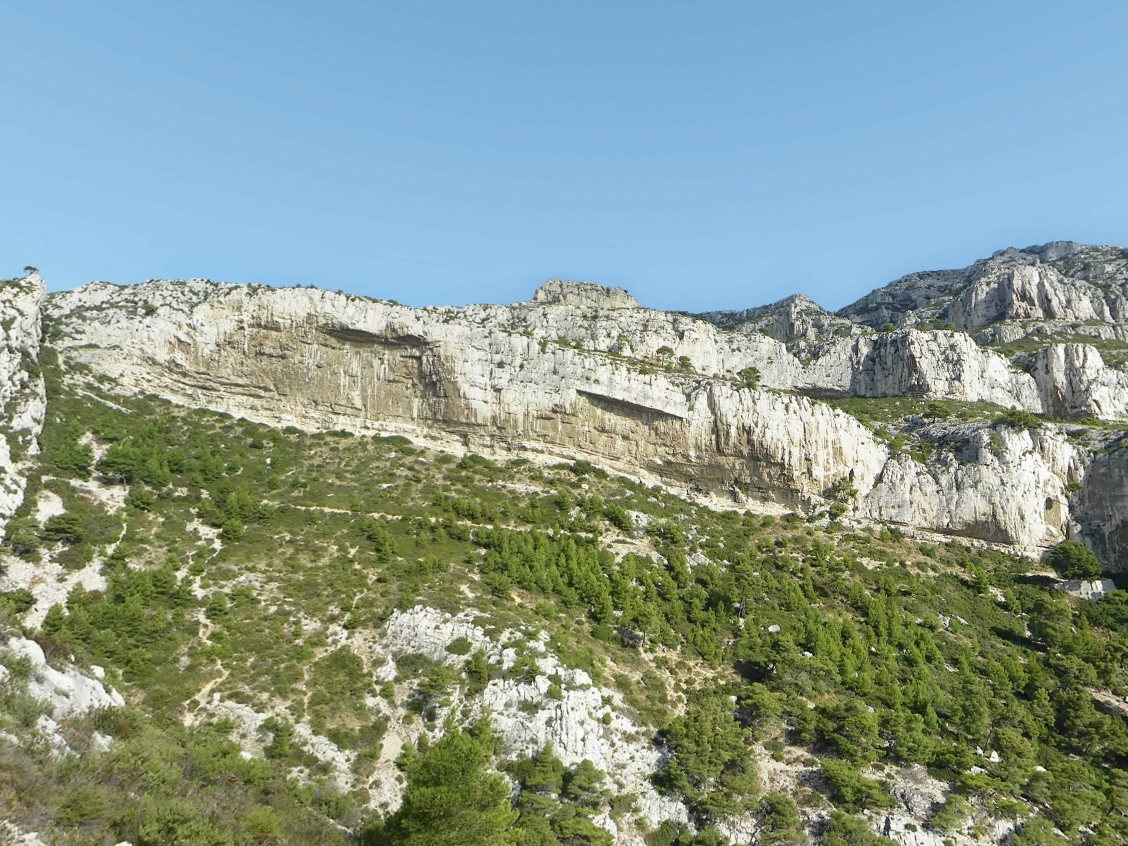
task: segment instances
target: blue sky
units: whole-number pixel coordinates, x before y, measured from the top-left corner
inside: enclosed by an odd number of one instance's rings
[[[35,263],[56,291],[98,278],[119,283],[195,276],[279,285],[312,284],[419,305],[523,300],[547,277],[625,286],[647,306],[691,310],[759,305],[800,291],[833,309],[908,271],[965,265],[1000,248],[1068,238],[1093,243],[1128,243],[1128,3],[892,3],[614,2],[288,2],[44,2],[0,5],[0,30],[6,34],[0,88],[7,118],[0,140],[0,276]]]

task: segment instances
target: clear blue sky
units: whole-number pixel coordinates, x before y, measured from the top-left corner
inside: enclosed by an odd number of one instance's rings
[[[0,276],[35,263],[55,290],[98,279],[122,283],[195,276],[279,285],[304,283],[419,304],[517,301],[548,277],[626,286],[647,306],[692,310],[759,305],[799,291],[834,309],[908,271],[966,265],[998,248],[1066,238],[1093,243],[1128,243],[1128,4],[1074,2],[823,3],[429,0],[410,2],[145,2],[40,2],[0,5],[5,125],[0,135]]]

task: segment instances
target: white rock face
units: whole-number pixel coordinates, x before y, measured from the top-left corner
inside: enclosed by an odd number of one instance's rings
[[[1096,286],[1067,279],[1051,265],[1036,264],[1004,267],[997,272],[987,273],[959,296],[949,310],[949,318],[960,329],[973,330],[1001,320],[1058,320],[1074,322],[1096,321],[1106,323],[1124,319],[1128,311],[1124,297],[1118,293],[1109,295]]]
[[[470,644],[469,654],[482,649],[494,660],[507,666],[512,664],[516,654],[510,649],[507,656],[504,649],[479,626],[473,624],[474,612],[468,611],[455,616],[424,606],[417,606],[406,612],[396,610],[385,624],[380,646],[383,652],[391,656],[407,654],[422,654],[432,661],[454,665],[466,661],[465,655],[455,655],[447,651],[447,646],[460,638],[465,638]],[[388,680],[395,675],[394,669]]]
[[[452,437],[478,451],[525,449],[595,459],[634,474],[640,469],[672,484],[698,486],[717,491],[754,491],[758,498],[798,503],[820,495],[835,479],[854,474],[857,487],[867,489],[884,461],[884,448],[854,419],[800,397],[740,389],[726,379],[708,379],[659,364],[684,355],[698,372],[732,374],[747,366],[759,366],[766,379],[789,384],[799,365],[780,344],[762,336],[733,335],[724,340],[713,326],[687,317],[624,307],[593,313],[590,307],[565,304],[416,309],[308,289],[257,289],[194,283],[152,283],[128,290],[97,284],[52,297],[52,312],[63,320],[69,354],[112,376],[121,389],[159,393],[179,403],[213,408],[275,424],[360,431],[391,430]],[[653,359],[651,373],[619,355]]]
[[[1028,554],[1038,555],[1040,548],[1065,540],[1070,512],[1066,484],[1082,475],[1085,457],[1061,432],[1048,428],[1032,432],[1007,426],[939,426],[944,437],[960,442],[959,455],[949,451],[938,452],[926,466],[903,453],[887,463],[875,488],[862,502],[859,512],[876,520],[911,526],[928,526],[939,531],[1015,545]]]
[[[22,624],[31,627],[39,627],[52,606],[58,604],[65,607],[67,598],[71,590],[77,585],[88,591],[105,590],[106,580],[101,571],[103,556],[99,556],[79,570],[68,570],[58,563],[49,554],[37,562],[13,557],[6,559],[0,577],[0,591],[27,589],[32,593],[35,603],[22,617]]]
[[[16,658],[25,658],[31,663],[31,673],[27,686],[28,694],[50,706],[53,716],[58,719],[80,715],[99,708],[124,706],[124,698],[115,690],[106,688],[102,683],[69,666],[62,670],[57,670],[48,664],[42,648],[34,641],[19,637],[11,637],[6,644],[7,655]],[[8,674],[7,668],[0,666],[4,677]],[[0,650],[0,662],[6,655]]]
[[[816,504],[834,481],[849,478],[862,497],[861,514],[924,529],[1013,543],[1028,551],[1063,538],[1074,520],[1081,526],[1121,526],[1128,504],[1116,495],[1089,498],[1089,514],[1072,513],[1063,486],[1084,477],[1083,457],[1042,435],[1028,448],[1007,441],[995,459],[986,447],[938,458],[923,469],[903,456],[887,464],[888,449],[854,418],[793,393],[947,398],[1041,411],[1077,409],[1116,418],[1127,401],[1118,375],[1087,348],[1048,350],[1032,376],[960,332],[912,329],[874,334],[860,327],[823,342],[798,340],[802,361],[782,342],[756,332],[725,331],[694,317],[640,309],[626,293],[578,283],[549,282],[530,304],[419,309],[311,289],[273,289],[195,281],[120,288],[101,283],[51,296],[47,310],[59,321],[61,351],[110,377],[121,391],[159,394],[175,402],[227,412],[275,425],[403,433],[442,448],[589,459],[632,477],[726,498],[731,503],[764,502],[791,509]],[[978,267],[976,279],[1020,278],[1042,253],[995,257]],[[910,286],[881,296],[949,302],[958,281],[939,275],[923,288]],[[743,389],[736,374],[751,366],[761,371],[761,390]],[[800,316],[814,313],[797,300],[784,336],[803,331]],[[1122,566],[1108,543],[1110,567]]]
[[[1071,596],[1088,600],[1100,598],[1107,594],[1116,590],[1115,583],[1110,579],[1095,579],[1091,580],[1071,580],[1055,584],[1054,589],[1064,592]]]
[[[1013,368],[1003,356],[980,347],[963,332],[904,330],[875,336],[838,340],[818,350],[819,356],[808,364],[797,386],[812,391],[829,390],[862,397],[889,397],[906,396],[993,403],[1007,407],[1017,407],[1036,412],[1042,412],[1042,401],[1033,377]]]
[[[208,719],[229,719],[234,725],[231,738],[242,748],[244,757],[261,757],[264,748],[262,726],[270,717],[277,717],[287,720],[291,719],[287,713],[268,713],[257,710],[245,704],[225,699],[217,691],[198,706],[197,710],[187,715],[185,721],[189,725]],[[352,768],[355,757],[355,752],[343,750],[329,739],[315,733],[306,721],[292,722],[294,743],[329,768],[330,778],[336,787],[343,791],[351,790],[355,784]]]
[[[1031,324],[1123,324],[1128,314],[1128,252],[1117,246],[1095,247],[1066,242],[1055,242],[1040,246],[1002,250],[961,270],[946,270],[910,274],[874,291],[837,313],[875,329],[888,322],[898,326],[914,326],[933,321],[946,322],[970,332],[996,324],[1027,324],[1020,334],[1009,338],[996,336],[994,340],[1013,340],[1033,328]]]
[[[26,278],[0,283],[0,408],[4,409],[3,427],[0,439],[0,531],[22,501],[26,483],[25,472],[21,465],[24,456],[38,454],[38,436],[42,429],[45,410],[45,392],[43,378],[37,371],[41,338],[41,311],[46,295],[45,284],[36,272]]]
[[[1128,372],[1105,366],[1102,356],[1096,348],[1085,344],[1056,344],[1039,351],[1034,359],[1032,373],[1047,412],[1060,417],[1073,417],[1090,416],[1106,420],[1128,420]]]

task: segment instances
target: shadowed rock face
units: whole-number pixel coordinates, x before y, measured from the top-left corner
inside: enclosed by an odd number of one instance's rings
[[[697,315],[702,319],[726,329],[744,332],[759,332],[784,343],[803,340],[812,341],[824,340],[839,335],[848,336],[859,333],[860,329],[850,321],[827,312],[807,297],[796,294],[771,305],[738,311],[727,310],[702,313]]]
[[[1128,442],[1122,437],[1107,451],[1095,457],[1089,468],[1079,499],[1080,538],[1095,551],[1104,564],[1114,570],[1128,569]]]
[[[1100,352],[1089,344],[1056,344],[1039,351],[1031,363],[1031,373],[1038,387],[1046,412],[1057,417],[1068,418],[1091,416],[1111,420],[1124,419],[1128,414],[1128,372],[1105,366]]]

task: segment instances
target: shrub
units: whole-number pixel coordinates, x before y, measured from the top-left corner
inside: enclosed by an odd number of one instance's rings
[[[1043,817],[1034,817],[1024,822],[1013,838],[1014,846],[1064,846],[1068,842],[1057,835],[1051,822]]]
[[[835,500],[839,502],[848,502],[856,497],[858,492],[848,477],[843,477],[836,480],[827,490],[825,494],[827,498]]]
[[[929,821],[929,825],[934,831],[952,832],[958,829],[970,817],[971,809],[968,802],[963,797],[953,793],[947,799],[942,808],[936,812]]]
[[[757,367],[749,367],[741,370],[737,374],[744,388],[754,390],[758,388],[761,378],[761,374]]]
[[[760,846],[796,846],[806,840],[798,808],[792,798],[783,793],[771,793],[762,798],[758,809],[761,821],[759,840]]]
[[[77,544],[83,541],[85,537],[85,532],[80,518],[76,515],[69,512],[65,512],[48,517],[41,530],[40,534],[44,541],[50,543],[60,542],[69,545]]]
[[[91,446],[78,443],[75,427],[65,427],[57,433],[50,433],[43,439],[44,463],[63,478],[89,479],[94,461]]]
[[[943,420],[949,418],[952,413],[950,408],[947,404],[937,401],[927,403],[923,416],[929,419],[934,419]]]
[[[497,466],[494,462],[480,455],[474,453],[470,453],[462,457],[457,465],[457,468],[474,471],[483,471],[496,470]]]
[[[1084,579],[1099,576],[1101,572],[1101,563],[1095,554],[1083,544],[1074,540],[1066,540],[1054,547],[1049,556],[1049,563],[1062,577]]]
[[[12,519],[6,527],[4,543],[11,548],[13,553],[19,556],[24,556],[36,553],[40,543],[39,525],[33,517],[18,517]]]
[[[463,670],[467,678],[467,694],[474,695],[482,692],[490,681],[492,673],[488,658],[484,650],[478,649],[466,662]]]
[[[156,504],[156,498],[154,494],[146,488],[139,486],[133,486],[127,495],[126,502],[130,507],[143,511],[150,511]]]
[[[1042,420],[1032,412],[1017,408],[1012,408],[994,417],[994,424],[1006,426],[1017,429],[1038,430],[1042,425]]]
[[[35,597],[30,591],[24,588],[20,588],[10,591],[0,592],[0,614],[7,613],[18,618],[35,605]]]
[[[467,637],[458,637],[445,646],[445,651],[451,654],[458,655],[465,655],[469,654],[472,648],[472,643]]]
[[[634,528],[634,522],[630,515],[624,507],[617,503],[608,503],[604,510],[604,514],[612,525],[624,532],[631,532]]]
[[[839,811],[833,811],[831,816],[829,824],[823,833],[823,846],[887,846],[891,841],[874,833],[865,820],[845,814]]]
[[[508,783],[501,775],[488,769],[492,748],[492,737],[487,730],[483,736],[476,737],[460,730],[452,730],[429,748],[421,749],[417,757],[407,767],[408,783],[400,809],[388,819],[385,830],[375,843],[402,846],[425,846],[442,843],[482,846],[502,846],[513,842],[509,832],[518,815],[510,807]]]
[[[814,712],[814,726],[817,737],[837,753],[860,763],[877,758],[879,725],[877,718],[861,699],[854,697],[832,699],[819,705]]]
[[[838,807],[851,812],[856,812],[864,809],[892,807],[895,803],[877,782],[862,775],[859,770],[848,762],[831,759],[823,759],[820,764],[822,774],[827,780],[830,790],[830,797]]]
[[[663,775],[665,785],[690,801],[698,813],[710,818],[731,815],[746,806],[746,798],[756,792],[756,772],[740,723],[736,720],[731,708],[723,698],[713,698],[691,708],[686,714],[674,719],[663,732],[669,755],[667,770]]]

